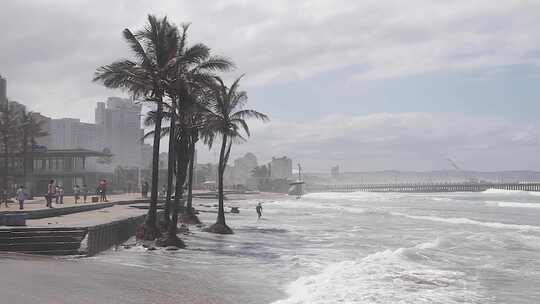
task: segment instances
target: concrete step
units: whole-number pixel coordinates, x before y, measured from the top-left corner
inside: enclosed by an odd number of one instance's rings
[[[4,251],[21,252],[37,252],[55,250],[78,250],[80,246],[80,242],[76,241],[77,242],[58,242],[36,243],[16,243],[0,244],[0,250]]]
[[[9,229],[0,229],[0,251],[4,251],[41,254],[58,254],[65,255],[78,254],[78,250],[81,242],[87,233],[87,230],[83,228],[79,229],[75,228],[11,228]]]
[[[54,231],[55,230],[49,231],[37,231],[33,230],[31,231],[16,231],[0,232],[0,239],[5,238],[29,237],[53,236],[72,237],[78,237],[86,235],[86,230],[76,230]]]
[[[80,255],[79,251],[77,250],[45,250],[43,251],[16,251],[19,253],[31,254],[46,255],[53,255],[57,256],[66,255]]]
[[[0,236],[0,245],[5,244],[9,244],[9,243],[13,244],[32,243],[39,243],[62,242],[78,242],[83,241],[84,235],[71,236],[57,236],[45,235],[43,236],[40,235],[36,236],[28,236],[16,237],[6,238]]]

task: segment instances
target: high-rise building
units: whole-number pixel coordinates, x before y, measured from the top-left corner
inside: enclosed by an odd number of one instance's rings
[[[82,122],[78,119],[67,118],[55,119],[45,118],[43,128],[49,135],[38,140],[38,144],[46,146],[50,149],[77,149],[82,148],[97,151],[105,151],[113,155],[109,161],[88,165],[92,166],[97,165],[103,170],[111,172],[118,166],[126,168],[135,167],[142,168],[147,167],[147,162],[144,158],[144,145],[141,141],[144,132],[141,128],[141,106],[134,103],[128,99],[109,97],[106,103],[98,102],[95,111],[95,124]]]
[[[231,184],[240,184],[245,185],[252,174],[252,170],[258,165],[257,158],[253,153],[247,153],[242,157],[240,157],[234,160],[234,166],[228,169],[228,175],[227,182]]]
[[[109,97],[106,103],[102,102],[98,102],[95,112],[95,121],[97,129],[98,138],[102,147],[110,150],[113,155],[113,163],[118,166],[129,167],[135,166],[142,167],[143,165],[142,151],[143,147],[141,140],[143,133],[141,126],[141,106],[128,99],[124,99],[116,97]]]
[[[8,102],[7,95],[7,80],[0,75],[0,107],[4,107],[7,106]]]
[[[97,136],[97,130],[96,125],[82,122],[78,119],[66,118],[60,119],[51,119],[49,123],[49,133],[53,135],[49,139],[49,147],[56,149],[76,149],[80,148],[94,150],[101,150]]]
[[[270,172],[271,178],[275,179],[290,178],[292,175],[292,159],[289,158],[285,156],[280,158],[273,157],[271,162],[270,165]]]

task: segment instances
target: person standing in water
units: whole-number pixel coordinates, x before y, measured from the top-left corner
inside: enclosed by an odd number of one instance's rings
[[[260,219],[262,216],[262,208],[263,210],[261,203],[258,203],[256,207],[256,211],[258,215],[258,219]]]

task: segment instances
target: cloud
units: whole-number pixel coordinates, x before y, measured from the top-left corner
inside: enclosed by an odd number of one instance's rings
[[[307,79],[327,72],[354,66],[362,67],[361,71],[351,77],[351,81],[358,81],[399,77],[427,72],[500,66],[522,63],[538,64],[540,55],[540,5],[537,1],[503,0],[494,5],[491,0],[461,1],[340,1],[305,0],[247,1],[243,0],[206,2],[196,1],[95,1],[85,0],[53,1],[49,0],[25,1],[1,1],[0,26],[4,29],[0,43],[0,72],[9,78],[10,97],[28,104],[34,109],[56,116],[73,116],[91,120],[91,109],[96,101],[118,93],[109,91],[90,82],[96,67],[128,55],[128,51],[119,34],[124,27],[139,28],[144,24],[146,14],[168,15],[174,22],[192,22],[191,42],[205,41],[219,53],[230,57],[238,63],[238,73],[247,73],[246,84],[256,86]]]
[[[238,145],[233,148],[233,156],[237,157],[247,152],[254,152],[262,162],[268,161],[273,156],[289,155],[296,162],[301,162],[307,170],[325,172],[333,165],[338,164],[349,170],[385,170],[389,169],[410,170],[427,170],[448,169],[447,158],[453,158],[463,169],[488,170],[519,169],[539,169],[535,154],[540,148],[540,132],[537,125],[521,124],[498,118],[486,117],[467,117],[447,114],[420,113],[379,113],[361,116],[343,115],[330,115],[319,120],[301,122],[273,121],[268,124],[254,123],[252,132],[253,136],[247,143]],[[199,148],[201,162],[212,160],[215,156]]]

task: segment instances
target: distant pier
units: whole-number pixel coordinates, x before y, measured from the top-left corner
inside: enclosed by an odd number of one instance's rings
[[[540,182],[535,182],[533,183],[410,183],[388,184],[354,184],[332,185],[306,185],[306,190],[308,193],[327,192],[386,192],[409,193],[426,193],[449,192],[481,192],[490,189],[515,190],[524,191],[540,191]]]

